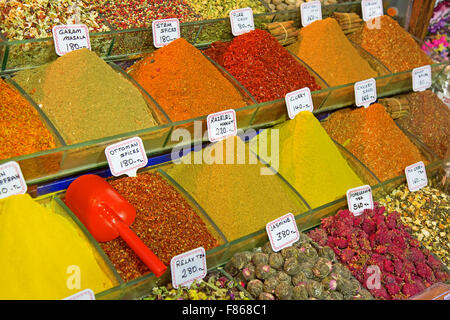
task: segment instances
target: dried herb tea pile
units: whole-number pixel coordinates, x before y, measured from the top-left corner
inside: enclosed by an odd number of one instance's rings
[[[256,0],[217,0],[213,1],[195,0],[185,0],[187,4],[191,6],[195,12],[201,16],[205,20],[215,19],[229,17],[229,12],[233,10],[242,8],[251,7],[254,14],[263,13],[267,10],[260,1]]]
[[[418,149],[398,127],[382,105],[378,104],[373,104],[369,108],[345,109],[334,112],[327,120],[323,122],[323,126],[330,136],[346,148],[352,153],[361,161],[382,181],[398,176],[403,174],[406,167],[419,161],[427,162]]]
[[[432,61],[410,34],[391,17],[385,15],[379,18],[379,25],[372,20],[366,23],[360,32],[355,32],[350,38],[360,45],[384,64],[390,71],[395,73],[410,70],[414,68],[432,64]]]
[[[93,52],[85,48],[68,53],[49,64],[37,68],[18,72],[14,78],[31,96],[39,105],[68,144],[73,144],[116,135],[152,127],[157,125],[151,111],[144,98],[135,86],[106,63]]]
[[[450,197],[446,194],[437,189],[428,186],[414,192],[410,192],[406,184],[392,190],[391,194],[379,200],[380,204],[386,207],[388,212],[397,211],[400,215],[401,221],[411,227],[412,233],[422,244],[427,249],[436,255],[446,266],[450,266],[450,219],[448,214],[450,210]]]
[[[422,249],[419,241],[410,234],[410,228],[402,224],[399,213],[393,212],[385,215],[385,208],[375,203],[374,210],[366,210],[361,216],[355,216],[348,210],[341,210],[335,215],[323,219],[320,227],[309,232],[309,236],[321,246],[328,246],[332,248],[337,257],[375,298],[386,300],[397,299],[406,299],[421,292],[435,283],[448,281],[450,277],[441,261],[436,259],[427,249]]]
[[[355,82],[375,77],[379,74],[370,67],[368,62],[361,57],[358,52],[345,35],[336,20],[332,18],[327,18],[323,20],[316,21],[306,27],[300,29],[297,43],[290,46],[287,48],[304,61],[326,81],[329,86],[336,86]]]
[[[127,177],[109,182],[113,188],[136,208],[136,219],[130,227],[136,234],[161,260],[164,264],[169,265],[172,257],[182,253],[202,246],[206,251],[219,245],[218,241],[210,232],[207,226],[185,198],[158,173],[146,173],[133,177]],[[130,281],[151,272],[120,237],[100,245],[112,262],[123,280]]]
[[[423,92],[416,92],[395,97],[399,99],[405,98],[408,102],[409,112],[405,115],[396,120],[399,125],[415,135],[430,148],[435,154],[441,158],[445,158],[448,149],[450,145],[450,109],[443,103],[441,99],[431,91],[428,90]]]
[[[180,286],[176,289],[172,287],[171,282],[165,286],[155,287],[152,289],[150,294],[144,297],[143,300],[249,300],[249,298],[239,287],[238,283],[234,280],[230,280],[218,271],[212,271],[207,274],[204,279],[197,281],[197,280],[189,287]]]
[[[303,66],[268,32],[260,29],[252,31],[234,38],[228,45],[218,45],[213,43],[211,47],[204,52],[220,64],[244,86],[254,97],[259,102],[264,102],[284,98],[287,93],[306,87],[313,91],[321,89],[313,76],[309,74],[308,70]],[[217,47],[220,52],[215,52]]]
[[[0,79],[0,109],[2,113],[0,120],[0,160],[6,159],[22,155],[31,154],[37,152],[55,148],[56,146],[54,139],[43,123],[36,109],[16,90],[2,79]]]
[[[350,271],[337,261],[333,250],[329,247],[316,245],[307,235],[301,234],[300,240],[289,247],[285,248],[278,252],[272,250],[270,242],[266,242],[264,246],[252,250],[236,253],[226,265],[225,270],[237,280],[255,299],[262,300],[373,300],[371,295],[352,275]]]
[[[243,97],[230,81],[197,49],[181,37],[168,45],[145,57],[126,71],[162,106],[172,121],[179,121],[194,118],[223,110],[243,107],[247,105]]]

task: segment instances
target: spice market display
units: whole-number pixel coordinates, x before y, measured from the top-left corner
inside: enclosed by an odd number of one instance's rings
[[[434,51],[408,22],[409,13],[392,10],[392,1],[383,1],[384,7],[377,17],[364,21],[364,1],[321,1],[322,16],[303,28],[301,6],[309,1],[291,0],[132,0],[0,0],[0,284],[0,300],[114,299],[147,301],[178,300],[276,301],[281,300],[448,300],[450,296],[450,131],[450,112],[444,96],[450,91],[450,68],[444,46]],[[98,175],[110,200],[79,187],[77,198],[69,192],[75,180],[86,175]],[[374,78],[377,94],[369,104],[358,108],[355,83]],[[55,25],[67,27],[68,53],[60,54],[52,29]],[[164,25],[160,35],[152,25],[155,20],[178,18],[181,27]],[[443,24],[422,16],[424,30],[443,32]],[[251,7],[254,20],[241,13],[235,25],[230,12]],[[79,46],[83,37],[75,25],[86,25],[90,47]],[[445,0],[435,8],[444,23],[448,6]],[[148,259],[160,262],[164,272],[152,270]],[[98,237],[108,227],[115,237]],[[426,65],[428,69],[416,76],[417,69]],[[165,40],[161,47],[154,43],[158,37]],[[417,89],[417,80],[426,86]]]

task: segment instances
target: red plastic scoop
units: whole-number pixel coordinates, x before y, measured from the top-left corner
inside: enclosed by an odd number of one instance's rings
[[[158,277],[165,273],[167,268],[158,258],[137,236],[129,227],[134,221],[136,214],[135,208],[126,200],[112,188],[110,184],[100,177],[95,175],[84,175],[73,181],[68,188],[66,194],[66,204],[81,221],[97,241],[102,242],[110,241],[120,236],[138,256],[147,267]]]

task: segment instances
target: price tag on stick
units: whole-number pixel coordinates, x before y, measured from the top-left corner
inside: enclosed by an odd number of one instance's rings
[[[416,92],[424,91],[429,88],[430,88],[432,84],[432,80],[431,73],[432,73],[430,65],[426,65],[428,66],[425,66],[413,69],[412,74],[413,87],[413,91]]]
[[[72,51],[84,48],[91,50],[91,46],[90,42],[89,31],[86,25],[82,24],[76,25],[65,25],[55,26],[52,28],[52,32],[54,41],[55,50],[58,56],[62,56]]]
[[[156,48],[160,48],[164,46],[181,37],[180,28],[180,21],[176,18],[169,19],[165,19],[155,20],[152,22],[153,42]]]
[[[367,109],[372,103],[376,102],[377,98],[377,92],[376,83],[375,79],[371,78],[371,79],[366,80],[355,83],[354,87],[355,95],[355,102],[356,106],[360,107],[363,106]]]
[[[413,192],[417,191],[424,187],[428,185],[428,180],[426,170],[424,163],[421,161],[416,163],[405,168],[405,173],[409,190]]]
[[[371,187],[368,185],[363,186],[347,190],[347,201],[349,210],[356,216],[360,215],[367,209],[373,209],[374,205],[373,204],[373,199]]]
[[[384,15],[383,2],[382,0],[362,0],[361,4],[362,8],[362,12],[363,20],[366,22],[374,18],[380,17]]]
[[[105,154],[112,174],[115,176],[126,174],[131,177],[135,177],[138,169],[147,166],[148,160],[143,144],[142,139],[138,137],[134,137],[108,146],[105,150]]]
[[[82,291],[68,297],[63,299],[64,300],[96,300],[94,292],[90,289],[86,289]]]
[[[237,133],[237,127],[236,114],[234,109],[230,109],[224,111],[208,115],[207,120],[208,136],[209,142],[216,142],[224,139],[230,136],[235,136]]]
[[[237,9],[230,12],[230,20],[232,32],[233,36],[238,36],[245,33],[249,32],[255,29],[253,14],[252,8],[248,7],[248,8]]]
[[[190,286],[194,280],[202,279],[206,276],[207,272],[206,257],[205,249],[202,247],[200,247],[176,256],[172,258],[170,263],[171,269],[172,284],[174,288],[178,288],[180,286]]]
[[[17,162],[12,161],[4,164],[0,166],[0,199],[2,199],[14,195],[21,194],[25,194],[27,190],[27,186],[19,165]]]
[[[296,115],[302,111],[306,111],[313,112],[313,108],[314,110],[310,89],[308,87],[286,94],[285,99],[288,112],[289,119],[294,119]]]
[[[289,213],[277,219],[270,222],[266,225],[266,229],[273,251],[277,252],[283,249],[283,248],[291,246],[294,243],[299,240],[299,233],[297,225],[294,217],[292,213]]]
[[[301,18],[302,26],[305,27],[310,24],[318,20],[322,20],[322,16],[321,3],[320,1],[312,1],[308,2],[303,2],[301,5]]]

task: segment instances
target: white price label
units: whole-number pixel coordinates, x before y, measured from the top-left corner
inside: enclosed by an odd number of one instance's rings
[[[2,199],[14,195],[21,194],[25,194],[27,190],[27,186],[21,170],[19,165],[17,162],[11,161],[0,166],[0,199]]]
[[[216,142],[224,139],[230,136],[235,136],[237,133],[237,127],[236,114],[234,109],[230,109],[224,111],[208,115],[207,119],[208,137],[210,142]]]
[[[412,74],[413,87],[413,91],[417,92],[426,90],[426,89],[430,88],[432,84],[431,67],[432,66],[428,65],[426,66],[425,66],[413,69]]]
[[[202,247],[200,247],[176,256],[171,259],[171,270],[172,284],[174,288],[178,288],[180,286],[190,286],[194,280],[202,279],[206,276],[207,272],[206,257],[205,249]]]
[[[180,21],[176,18],[169,19],[165,19],[155,20],[152,22],[153,42],[156,48],[160,48],[164,46],[181,37],[180,26]]]
[[[322,20],[322,15],[321,2],[319,1],[313,1],[309,2],[303,2],[301,5],[301,18],[302,26],[305,27],[310,24],[318,20]]]
[[[249,32],[255,29],[253,14],[252,8],[246,8],[238,9],[230,11],[230,19],[233,36],[238,36],[245,33]]]
[[[446,294],[448,295],[444,296],[444,300],[448,301],[449,299],[450,301],[450,294]]]
[[[356,216],[360,215],[367,209],[373,209],[374,205],[373,204],[373,199],[371,187],[369,185],[365,185],[365,186],[354,188],[347,191],[347,201],[349,210]]]
[[[64,300],[96,300],[94,292],[90,289],[86,289],[80,292],[63,299]]]
[[[382,0],[362,0],[361,4],[362,8],[362,12],[363,20],[367,22],[367,21],[372,19],[375,18],[380,17],[384,15],[383,2]]]
[[[266,225],[266,229],[273,251],[277,252],[287,247],[291,246],[294,242],[298,241],[300,236],[296,222],[293,213],[289,213],[275,220],[270,222]]]
[[[314,109],[310,89],[308,87],[286,94],[285,99],[288,112],[289,119],[294,119],[296,115],[302,111],[308,111],[313,112],[313,108]]]
[[[367,109],[372,103],[376,102],[377,98],[377,92],[376,83],[375,79],[371,78],[371,79],[366,80],[355,83],[354,87],[355,95],[355,100],[356,106],[360,107],[363,106]]]
[[[117,177],[123,174],[126,174],[131,177],[135,177],[138,169],[147,166],[148,160],[142,140],[138,137],[134,137],[108,146],[105,149],[105,154],[112,174]]]
[[[55,50],[58,56],[62,56],[72,51],[84,48],[91,50],[91,46],[90,42],[89,31],[86,25],[80,24],[76,25],[65,25],[55,26],[52,28],[52,32],[54,41]]]
[[[421,161],[416,163],[405,168],[405,173],[409,190],[413,192],[417,191],[424,187],[428,185],[428,180],[426,170],[424,163]]]

